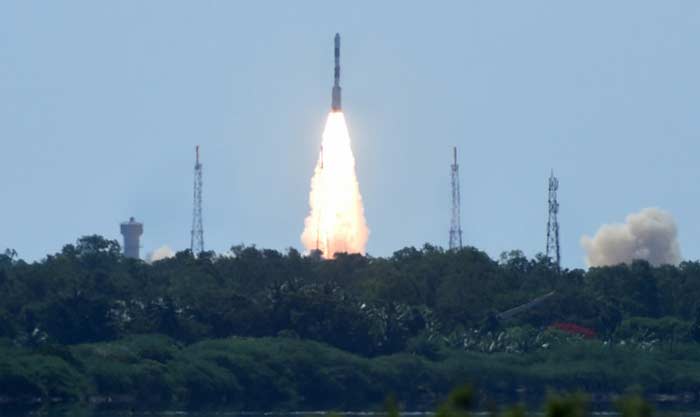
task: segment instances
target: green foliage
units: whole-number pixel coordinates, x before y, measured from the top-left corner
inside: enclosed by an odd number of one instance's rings
[[[383,409],[387,417],[400,417],[400,413],[398,404],[395,395],[390,394],[385,400]]]
[[[129,398],[151,404],[174,403],[191,405],[224,404],[240,409],[293,408],[350,408],[381,404],[387,392],[395,392],[399,403],[414,407],[436,403],[452,387],[471,381],[481,390],[512,396],[522,386],[535,395],[543,395],[548,388],[621,391],[636,384],[651,392],[698,391],[700,344],[700,262],[655,268],[644,262],[602,268],[557,271],[544,255],[529,260],[518,250],[503,254],[497,262],[473,247],[450,252],[431,245],[403,248],[387,258],[342,254],[333,260],[323,260],[316,254],[305,256],[292,249],[284,253],[247,246],[231,247],[231,257],[208,253],[196,258],[187,250],[153,264],[121,257],[118,243],[98,236],[87,236],[36,263],[25,263],[12,250],[0,255],[0,339],[0,391],[14,398],[46,398],[52,396],[81,401],[87,396]],[[600,339],[588,340],[550,328],[557,321],[593,328]],[[498,314],[551,292],[555,295],[507,320]]]
[[[606,340],[626,339],[643,340],[652,333],[671,343],[699,340],[700,263],[687,262],[676,268],[667,266],[654,268],[644,262],[610,267],[557,272],[546,257],[526,258],[518,250],[503,254],[497,263],[473,247],[451,252],[430,245],[401,249],[386,259],[343,254],[331,261],[303,255],[292,249],[285,253],[236,245],[229,257],[210,253],[195,259],[188,251],[178,253],[175,257],[151,264],[121,257],[118,243],[98,236],[87,236],[34,264],[23,263],[12,251],[0,256],[0,337],[10,337],[27,347],[50,343],[75,344],[108,341],[139,333],[161,333],[185,343],[232,336],[261,337],[283,334],[323,342],[367,357],[405,351],[435,357],[440,354],[423,341],[449,340],[470,349],[520,352],[539,347],[533,341],[538,331],[559,320],[592,328]],[[527,302],[553,290],[557,292],[545,302],[502,323],[495,314]],[[484,332],[502,336],[500,340],[488,340]]]
[[[419,355],[431,360],[438,360],[443,359],[448,353],[446,351],[447,347],[443,339],[439,337],[429,335],[424,333],[408,340],[406,344],[405,351],[412,354]]]
[[[468,411],[474,404],[474,396],[472,388],[469,386],[464,386],[457,388],[451,392],[448,398],[438,409],[436,413],[436,417],[468,417],[469,415]]]
[[[621,417],[652,417],[653,413],[653,407],[639,395],[631,395],[619,399],[616,403],[616,407]]]
[[[588,400],[585,395],[578,393],[579,394],[557,395],[552,395],[548,400],[545,409],[545,417],[585,417],[590,416]]]
[[[661,318],[636,317],[632,317],[623,321],[615,334],[617,339],[624,339],[649,342],[668,342],[689,341],[693,340],[692,331],[693,323],[673,317],[666,316]]]
[[[525,417],[527,416],[526,409],[524,405],[520,404],[521,405],[516,405],[509,408],[506,411],[501,414],[501,417]]]
[[[76,369],[58,356],[36,353],[14,348],[7,345],[0,345],[0,391],[6,397],[23,399],[28,401],[34,398],[42,398],[47,399],[55,397],[73,401],[81,400],[89,390],[88,380]]]
[[[109,342],[73,346],[67,351],[42,349],[43,353],[0,343],[0,387],[5,395],[18,401],[30,402],[32,398],[60,398],[64,401],[87,401],[88,397],[117,399],[122,402],[147,406],[175,404],[196,408],[219,406],[240,410],[365,409],[381,406],[388,392],[395,393],[395,403],[410,409],[426,409],[434,404],[454,387],[469,381],[482,392],[507,398],[515,398],[518,387],[526,386],[533,401],[552,388],[569,391],[620,392],[631,386],[642,386],[650,392],[684,392],[700,385],[700,367],[697,363],[698,349],[685,345],[674,351],[633,351],[631,347],[611,349],[599,342],[583,342],[530,353],[481,353],[444,349],[442,359],[430,360],[414,354],[396,354],[371,358],[362,357],[312,341],[278,338],[233,338],[203,341],[185,347],[171,338],[155,335],[140,335]],[[477,405],[476,391],[465,389],[452,393],[440,409],[443,416],[461,416]],[[553,410],[568,410],[570,398],[552,397]]]

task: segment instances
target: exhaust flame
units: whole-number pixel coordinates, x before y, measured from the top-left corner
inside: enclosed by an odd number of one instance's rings
[[[329,114],[322,138],[322,145],[319,157],[311,183],[311,189],[309,197],[310,213],[305,220],[305,228],[301,236],[301,240],[307,250],[320,250],[325,258],[332,258],[336,253],[343,252],[364,254],[369,233],[365,218],[363,205],[355,170],[355,161],[350,144],[350,139],[343,112],[334,111]]]

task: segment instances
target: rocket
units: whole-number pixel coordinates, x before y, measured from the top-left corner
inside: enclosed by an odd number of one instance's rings
[[[334,39],[334,55],[335,59],[334,78],[334,85],[332,89],[332,99],[331,110],[334,112],[338,112],[342,111],[341,104],[341,88],[339,84],[340,74],[340,36],[337,32]]]

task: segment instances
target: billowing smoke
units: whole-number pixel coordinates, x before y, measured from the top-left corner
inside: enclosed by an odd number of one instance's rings
[[[658,208],[645,208],[639,212],[628,215],[624,224],[607,224],[602,226],[592,238],[586,235],[582,236],[581,243],[586,253],[587,264],[592,267],[630,263],[635,260],[645,260],[655,266],[667,264],[676,265],[681,261],[680,247],[677,237],[677,227],[671,214]]]
[[[148,254],[147,258],[149,262],[154,262],[168,258],[174,257],[175,253],[168,245],[163,245]]]
[[[323,134],[321,150],[311,183],[311,189],[309,197],[310,212],[305,221],[305,227],[301,237],[302,242],[307,250],[320,250],[327,259],[339,252],[360,253],[364,254],[369,233],[364,214],[363,204],[355,169],[355,160],[351,148],[350,138],[343,113],[339,111],[332,111],[329,115]]]

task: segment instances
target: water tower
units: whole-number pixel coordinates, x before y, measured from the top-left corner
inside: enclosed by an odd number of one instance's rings
[[[129,221],[121,223],[121,233],[124,239],[124,256],[131,258],[139,259],[140,245],[140,237],[143,232],[143,224],[135,221],[134,217],[130,217]]]

